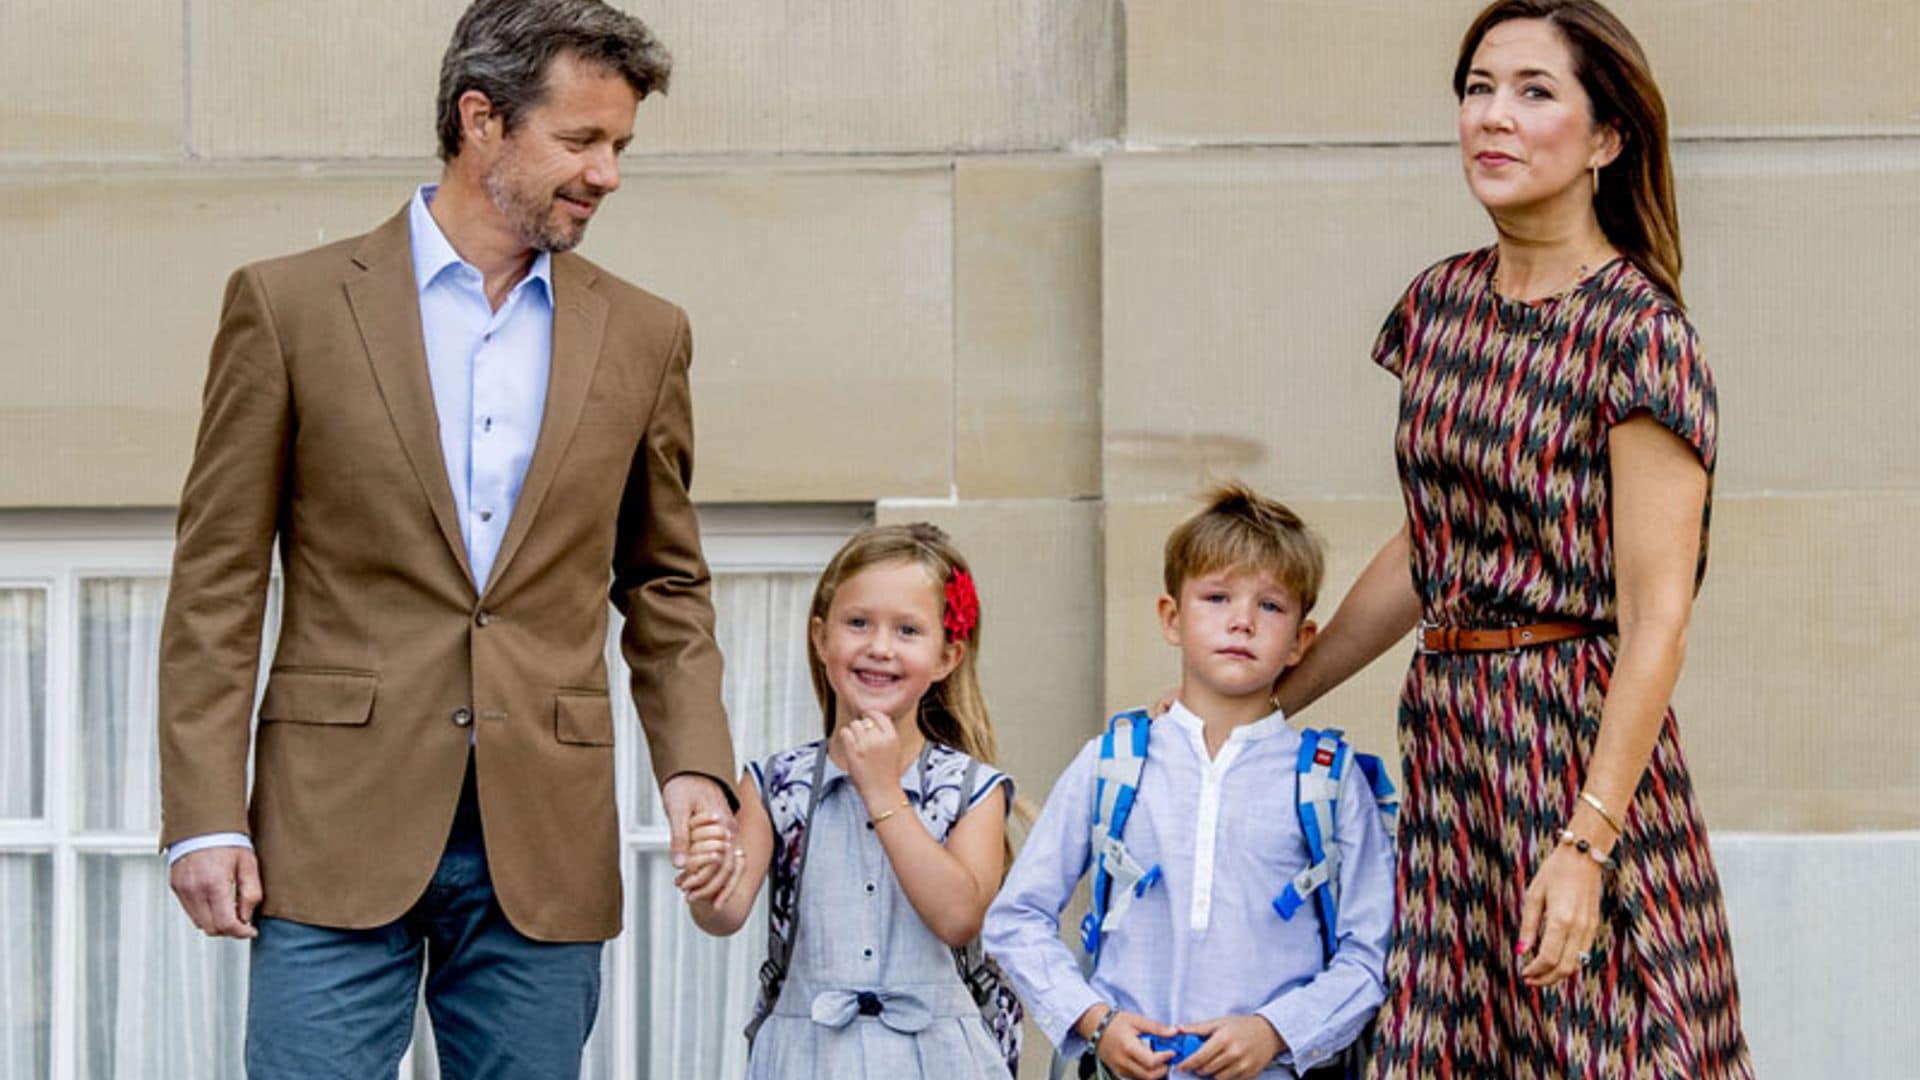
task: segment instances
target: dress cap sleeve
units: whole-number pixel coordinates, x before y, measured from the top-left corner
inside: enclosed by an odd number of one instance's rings
[[[1662,310],[1652,314],[1629,334],[1609,376],[1601,417],[1608,428],[1632,418],[1636,414],[1645,412],[1692,447],[1710,471],[1717,457],[1717,396],[1711,372],[1701,358],[1697,336],[1689,322],[1678,311]]]
[[[1408,310],[1413,294],[1413,287],[1409,288],[1395,303],[1389,312],[1375,340],[1371,354],[1373,362],[1397,377],[1403,376],[1405,360],[1405,347],[1408,325]]]

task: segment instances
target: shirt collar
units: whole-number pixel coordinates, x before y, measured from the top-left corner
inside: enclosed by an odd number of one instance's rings
[[[437,192],[438,184],[424,184],[419,187],[409,205],[409,225],[414,271],[418,291],[423,292],[451,266],[471,266],[463,261],[429,211],[429,205]],[[548,299],[552,297],[551,254],[543,251],[536,254],[525,279],[514,287],[518,290],[530,281],[538,281]]]
[[[933,767],[932,757],[936,752],[936,744],[928,740],[923,747],[921,755],[908,765],[901,777],[902,790],[917,803],[920,795],[917,774],[921,757],[927,759],[929,768]],[[817,752],[823,757],[822,790],[823,795],[838,782],[851,782],[850,775],[828,754],[829,740],[824,739],[819,742]]]
[[[1289,730],[1284,713],[1277,708],[1259,720],[1233,728],[1221,749],[1240,743],[1252,743]],[[1173,722],[1184,731],[1205,756],[1205,721],[1176,699],[1161,719]]]

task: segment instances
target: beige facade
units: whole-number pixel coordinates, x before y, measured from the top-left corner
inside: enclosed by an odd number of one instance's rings
[[[1175,673],[1152,621],[1161,540],[1208,478],[1240,476],[1296,505],[1333,547],[1323,618],[1401,513],[1388,444],[1394,388],[1365,358],[1382,314],[1414,271],[1492,235],[1458,178],[1448,81],[1454,46],[1477,0],[821,0],[783,5],[660,0],[634,4],[677,55],[672,95],[644,104],[624,186],[592,229],[586,254],[687,307],[693,317],[700,462],[695,495],[707,503],[873,503],[884,521],[926,517],[947,525],[978,566],[987,604],[985,674],[1012,769],[1035,799],[1105,711],[1155,694]],[[1920,6],[1909,0],[1621,0],[1664,82],[1673,119],[1691,309],[1720,382],[1724,429],[1711,562],[1676,706],[1713,828],[1796,834],[1920,828],[1920,735],[1905,677],[1920,665],[1920,428],[1911,422],[1920,316]],[[0,285],[10,315],[0,365],[0,509],[166,507],[178,496],[222,282],[234,265],[370,229],[434,174],[431,111],[439,53],[462,2],[284,5],[238,0],[9,0],[0,18]],[[1389,657],[1314,710],[1376,748],[1390,748],[1401,660]]]

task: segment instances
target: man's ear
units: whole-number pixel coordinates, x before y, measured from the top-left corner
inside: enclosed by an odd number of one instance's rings
[[[1164,638],[1169,645],[1178,646],[1182,643],[1177,620],[1179,611],[1178,602],[1172,595],[1162,594],[1157,601],[1157,609]]]
[[[476,89],[468,89],[461,94],[457,104],[464,141],[480,145],[496,140],[504,133],[503,121],[486,94]]]

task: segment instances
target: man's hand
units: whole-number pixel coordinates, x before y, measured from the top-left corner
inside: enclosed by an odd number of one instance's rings
[[[251,919],[263,896],[256,854],[253,850],[241,847],[214,847],[192,852],[174,862],[169,872],[171,888],[194,925],[209,936],[251,939],[258,935]]]
[[[723,859],[709,862],[699,867],[689,868],[690,833],[696,818],[719,825],[725,848],[730,849],[737,845],[737,824],[723,788],[713,777],[695,773],[680,773],[668,778],[662,787],[662,801],[670,824],[672,865],[678,870],[691,870],[682,879],[680,886],[684,892],[696,892],[712,882],[714,876],[725,871],[737,872],[739,860]]]
[[[1236,1015],[1182,1026],[1181,1031],[1202,1035],[1208,1041],[1181,1064],[1181,1068],[1197,1075],[1222,1080],[1250,1080],[1269,1067],[1286,1046],[1274,1027],[1260,1015]]]

